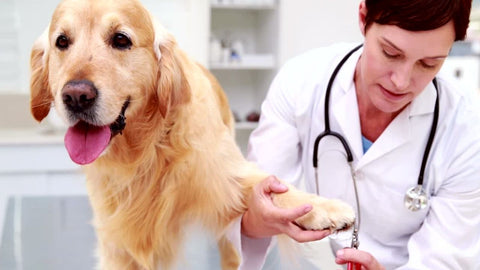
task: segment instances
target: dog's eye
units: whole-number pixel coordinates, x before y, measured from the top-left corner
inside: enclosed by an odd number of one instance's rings
[[[124,34],[120,33],[116,33],[112,38],[111,44],[112,42],[112,47],[116,49],[123,50],[130,49],[132,45],[132,43],[130,39]]]
[[[67,49],[69,47],[70,43],[68,37],[65,36],[65,35],[61,35],[57,37],[56,44],[55,44],[58,49],[63,50]]]

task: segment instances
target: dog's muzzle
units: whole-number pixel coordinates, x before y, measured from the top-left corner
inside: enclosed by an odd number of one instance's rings
[[[76,123],[68,129],[65,136],[65,145],[72,160],[77,163],[83,165],[88,164],[96,160],[105,150],[114,136],[122,133],[126,126],[126,111],[130,104],[130,97],[128,97],[124,103],[118,116],[114,122],[108,125],[96,125],[99,122],[97,109],[100,104],[96,104],[98,99],[98,91],[92,82],[85,80],[80,80],[76,81],[71,81],[66,84],[62,90],[62,99],[71,121]]]

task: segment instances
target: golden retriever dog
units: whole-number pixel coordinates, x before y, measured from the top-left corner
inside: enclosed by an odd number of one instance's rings
[[[235,142],[232,116],[227,99],[219,84],[209,72],[191,59],[179,48],[174,38],[154,20],[138,0],[66,0],[59,4],[46,31],[34,44],[31,55],[31,108],[34,118],[39,121],[47,116],[52,105],[69,126],[65,136],[65,146],[72,160],[82,165],[86,174],[89,197],[94,214],[93,221],[98,240],[99,269],[169,269],[175,264],[182,241],[182,229],[188,224],[199,223],[216,234],[223,269],[237,269],[240,262],[239,255],[224,235],[227,227],[246,211],[246,202],[253,186],[269,175],[245,160]],[[327,229],[336,230],[348,227],[354,222],[354,213],[351,207],[337,200],[329,200],[301,192],[291,187],[288,192],[274,196],[274,202],[278,207],[289,208],[306,203],[313,204],[313,210],[296,222],[308,229]]]

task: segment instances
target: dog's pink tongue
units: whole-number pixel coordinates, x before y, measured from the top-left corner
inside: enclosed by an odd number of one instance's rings
[[[110,127],[108,126],[99,127],[88,124],[84,122],[79,122],[78,124],[68,129],[64,140],[66,148],[72,160],[76,163],[82,165],[88,164],[96,160],[100,154],[104,151],[110,141],[111,135]]]

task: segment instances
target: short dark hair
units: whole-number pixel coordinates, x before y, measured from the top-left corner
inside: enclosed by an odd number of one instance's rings
[[[411,31],[419,31],[432,30],[442,26],[453,20],[455,29],[455,40],[464,40],[469,23],[472,0],[365,0],[367,10],[365,27],[365,31],[373,22],[381,24],[395,25],[403,29]]]

